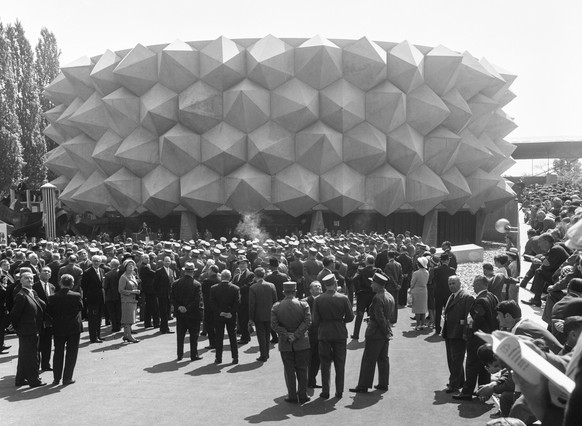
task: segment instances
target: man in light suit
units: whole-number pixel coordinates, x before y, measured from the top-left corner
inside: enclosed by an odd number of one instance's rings
[[[169,299],[171,284],[174,282],[176,277],[174,271],[171,267],[172,260],[170,256],[165,256],[162,262],[162,266],[156,270],[153,283],[154,290],[157,295],[160,318],[160,332],[163,334],[173,333],[173,331],[169,329],[168,325]]]
[[[369,322],[365,334],[365,348],[362,358],[358,384],[355,388],[350,389],[350,392],[363,393],[367,393],[368,389],[372,387],[376,363],[378,366],[378,384],[374,388],[384,391],[388,390],[390,369],[388,353],[389,339],[392,335],[390,320],[393,310],[396,309],[394,297],[385,289],[388,282],[388,278],[382,274],[376,273],[372,279],[372,287],[375,293],[369,312]]]
[[[249,293],[249,320],[254,323],[256,327],[256,333],[261,355],[256,359],[261,362],[267,361],[269,357],[269,337],[271,329],[270,325],[271,311],[273,304],[277,302],[277,292],[273,283],[264,280],[265,272],[264,268],[258,268],[254,270],[255,279],[255,283],[251,285]]]
[[[193,362],[202,359],[198,354],[197,346],[198,338],[200,331],[200,324],[203,318],[203,307],[201,289],[201,284],[193,278],[196,270],[195,266],[193,262],[186,262],[184,269],[184,276],[172,284],[170,299],[176,315],[177,347],[177,359],[182,361],[183,355],[183,350],[186,331],[190,333],[190,357]]]
[[[81,312],[83,307],[82,298],[80,294],[71,290],[74,284],[74,278],[68,274],[61,275],[60,283],[61,289],[48,298],[47,310],[52,318],[55,344],[55,350],[53,364],[54,368],[53,373],[53,385],[59,384],[62,376],[64,385],[69,385],[75,383],[73,379],[73,374],[76,363],[80,338],[80,334],[83,329],[81,317]],[[65,344],[66,346],[66,357],[65,354]]]
[[[49,314],[45,312],[42,329],[39,336],[39,353],[41,369],[44,371],[51,371],[50,361],[52,345],[53,331],[51,319]],[[51,270],[47,265],[40,270],[39,280],[33,284],[33,289],[41,300],[46,304],[48,304],[48,298],[55,293],[55,286],[49,282],[51,275]]]
[[[448,393],[453,393],[463,387],[465,379],[463,365],[465,356],[467,335],[466,331],[467,325],[467,317],[473,304],[474,297],[465,290],[461,288],[461,283],[460,279],[456,274],[448,278],[449,289],[452,293],[447,302],[444,309],[444,322],[442,334],[445,340],[448,367],[450,373],[446,391]]]
[[[285,401],[291,403],[298,402],[302,404],[311,400],[307,395],[307,374],[309,358],[309,340],[307,332],[311,322],[311,314],[307,302],[299,300],[295,297],[297,290],[296,283],[287,281],[284,285],[285,298],[274,305],[271,311],[271,328],[278,333],[279,348],[284,368],[284,374],[288,395]]]
[[[323,294],[315,299],[314,305],[313,320],[318,327],[319,353],[320,357],[322,381],[322,390],[320,397],[326,400],[330,395],[330,386],[331,364],[334,364],[336,375],[335,381],[336,397],[341,398],[343,393],[348,332],[345,324],[351,322],[354,318],[352,307],[347,296],[337,292],[337,281],[334,274],[330,274],[322,279],[322,283],[326,290]]]
[[[95,254],[91,259],[91,266],[84,271],[81,280],[81,287],[83,291],[82,296],[87,309],[88,321],[88,329],[91,343],[103,343],[100,335],[101,321],[102,312],[104,307],[103,290],[103,285],[102,285],[104,274],[100,267],[101,263],[101,257]]]
[[[46,385],[40,379],[38,372],[39,368],[38,355],[38,337],[43,324],[43,318],[46,305],[36,294],[32,289],[34,278],[32,272],[22,272],[20,279],[23,288],[16,294],[11,312],[11,320],[13,325],[16,330],[19,340],[18,362],[15,383],[18,387],[27,384],[32,388]]]

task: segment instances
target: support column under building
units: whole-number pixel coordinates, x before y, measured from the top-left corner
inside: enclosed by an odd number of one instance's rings
[[[317,231],[319,233],[323,232],[325,228],[322,211],[320,210],[315,210],[312,215],[312,219],[310,228],[310,232],[313,233]]]
[[[197,215],[193,213],[186,211],[182,211],[181,214],[180,229],[179,234],[181,240],[186,241],[193,239],[194,235],[198,235],[197,220]]]
[[[46,239],[49,241],[53,241],[56,236],[56,221],[55,210],[56,186],[49,183],[45,183],[41,188],[42,200],[43,201],[42,206],[44,214],[43,215],[43,220],[45,229]]]

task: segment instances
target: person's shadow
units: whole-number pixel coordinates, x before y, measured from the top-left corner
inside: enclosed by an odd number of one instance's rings
[[[49,383],[44,386],[36,388],[31,388],[27,385],[18,388],[14,387],[15,375],[11,375],[9,376],[5,376],[0,379],[0,398],[10,402],[29,400],[60,392],[61,386],[53,386]]]
[[[286,420],[292,416],[299,417],[325,414],[336,410],[335,405],[339,400],[335,398],[325,400],[320,398],[313,398],[310,402],[303,404],[293,403],[289,403],[285,401],[286,396],[282,396],[274,400],[274,405],[265,409],[259,413],[249,416],[244,419],[249,423],[256,424],[264,422],[272,422]]]
[[[355,393],[351,405],[347,405],[346,408],[357,410],[363,409],[371,406],[376,404],[383,399],[382,393],[374,392],[369,392],[364,394]]]

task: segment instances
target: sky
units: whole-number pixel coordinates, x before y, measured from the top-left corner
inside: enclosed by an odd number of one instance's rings
[[[300,0],[287,1],[271,0],[222,0],[218,1],[174,0],[54,0],[4,0],[0,10],[0,21],[5,24],[20,20],[31,43],[36,44],[42,27],[46,27],[55,34],[61,53],[61,65],[65,65],[83,56],[95,56],[110,50],[130,49],[138,43],[145,45],[169,43],[178,39],[183,41],[212,40],[222,35],[231,38],[261,38],[269,34],[282,38],[310,38],[318,34],[326,38],[358,39],[365,36],[373,40],[396,42],[407,40],[414,44],[429,46],[442,45],[459,52],[467,51],[477,58],[484,58],[518,76],[511,89],[518,97],[503,109],[514,119],[518,127],[507,139],[550,138],[582,138],[582,77],[582,24],[582,0],[558,0],[550,2],[539,0]],[[533,168],[530,160],[524,170],[530,173]]]

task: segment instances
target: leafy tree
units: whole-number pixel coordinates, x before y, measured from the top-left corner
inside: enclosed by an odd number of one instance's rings
[[[26,38],[22,25],[19,21],[7,27],[6,34],[10,46],[17,90],[16,113],[21,129],[21,141],[24,163],[22,172],[28,189],[39,189],[46,181],[46,168],[43,163],[46,152],[45,140],[41,128],[41,107],[34,63],[34,55],[30,44]]]
[[[4,27],[0,21],[0,160],[0,195],[5,196],[10,188],[17,186],[22,177],[22,148],[20,143],[21,133],[21,129],[15,112],[16,108],[16,101],[18,96],[11,51],[6,35]]]
[[[568,184],[579,187],[582,183],[582,165],[578,158],[572,159],[555,159],[553,162],[553,167],[554,171],[557,175],[560,182]]]
[[[43,113],[49,110],[55,106],[52,102],[42,96],[42,92],[46,86],[52,82],[57,76],[59,72],[59,57],[61,52],[58,48],[56,38],[48,29],[43,27],[41,31],[41,34],[35,49],[35,61],[34,66],[38,89],[41,95],[40,98],[41,109]],[[46,150],[49,151],[57,147],[57,144],[49,138],[45,137]],[[45,129],[49,122],[43,115],[41,118],[41,129]]]

